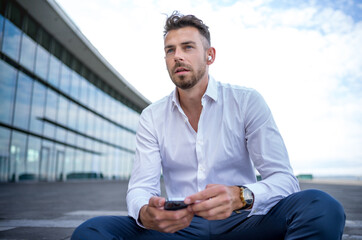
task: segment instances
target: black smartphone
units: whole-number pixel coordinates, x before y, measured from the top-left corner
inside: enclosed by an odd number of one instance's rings
[[[164,207],[165,210],[169,210],[173,211],[183,209],[187,207],[188,205],[184,203],[184,199],[180,198],[168,198],[170,199],[166,199],[166,201]]]

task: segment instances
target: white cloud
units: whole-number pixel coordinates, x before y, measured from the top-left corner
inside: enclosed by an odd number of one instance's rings
[[[170,93],[174,87],[169,79],[163,59],[163,28],[165,17],[162,13],[170,14],[175,9],[188,14],[194,14],[202,19],[210,27],[212,43],[216,48],[216,61],[211,68],[211,73],[217,80],[255,88],[264,96],[270,106],[286,142],[293,165],[301,170],[306,163],[317,169],[335,159],[353,164],[358,167],[362,166],[362,109],[362,82],[362,22],[354,22],[353,18],[341,10],[321,6],[306,2],[300,6],[284,8],[272,8],[272,1],[252,0],[237,1],[233,4],[227,2],[223,5],[218,5],[217,1],[197,0],[171,1],[167,0],[151,1],[138,0],[132,1],[105,0],[101,2],[94,0],[80,1],[58,0],[65,10],[74,20],[86,36],[109,62],[132,84],[149,99],[154,101]]]

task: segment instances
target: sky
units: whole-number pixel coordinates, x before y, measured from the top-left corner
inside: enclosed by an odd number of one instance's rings
[[[203,20],[209,27],[212,45],[216,50],[216,58],[210,69],[210,74],[218,81],[253,88],[262,94],[271,110],[287,147],[291,163],[295,174],[311,173],[317,176],[333,175],[337,176],[350,175],[362,178],[362,0],[298,0],[294,1],[280,0],[135,0],[55,0],[106,60],[131,84],[152,103],[169,94],[174,88],[166,69],[163,46],[163,28],[166,16],[177,10],[184,14],[192,14]]]

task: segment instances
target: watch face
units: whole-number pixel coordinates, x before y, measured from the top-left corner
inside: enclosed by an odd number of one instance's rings
[[[253,200],[253,195],[250,189],[246,188],[244,188],[243,193],[244,200],[248,203],[246,204],[252,204],[254,199]]]

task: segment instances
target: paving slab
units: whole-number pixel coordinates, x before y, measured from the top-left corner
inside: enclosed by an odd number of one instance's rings
[[[110,181],[85,180],[81,181],[55,182],[38,182],[0,183],[0,240],[38,240],[42,239],[51,240],[69,240],[72,233],[77,226],[87,219],[95,216],[108,215],[127,215],[126,201],[125,197],[127,191],[128,181]],[[319,189],[328,193],[341,202],[345,209],[347,218],[343,240],[362,240],[362,208],[360,203],[362,198],[362,182],[320,181],[302,181],[300,184],[302,189]]]

